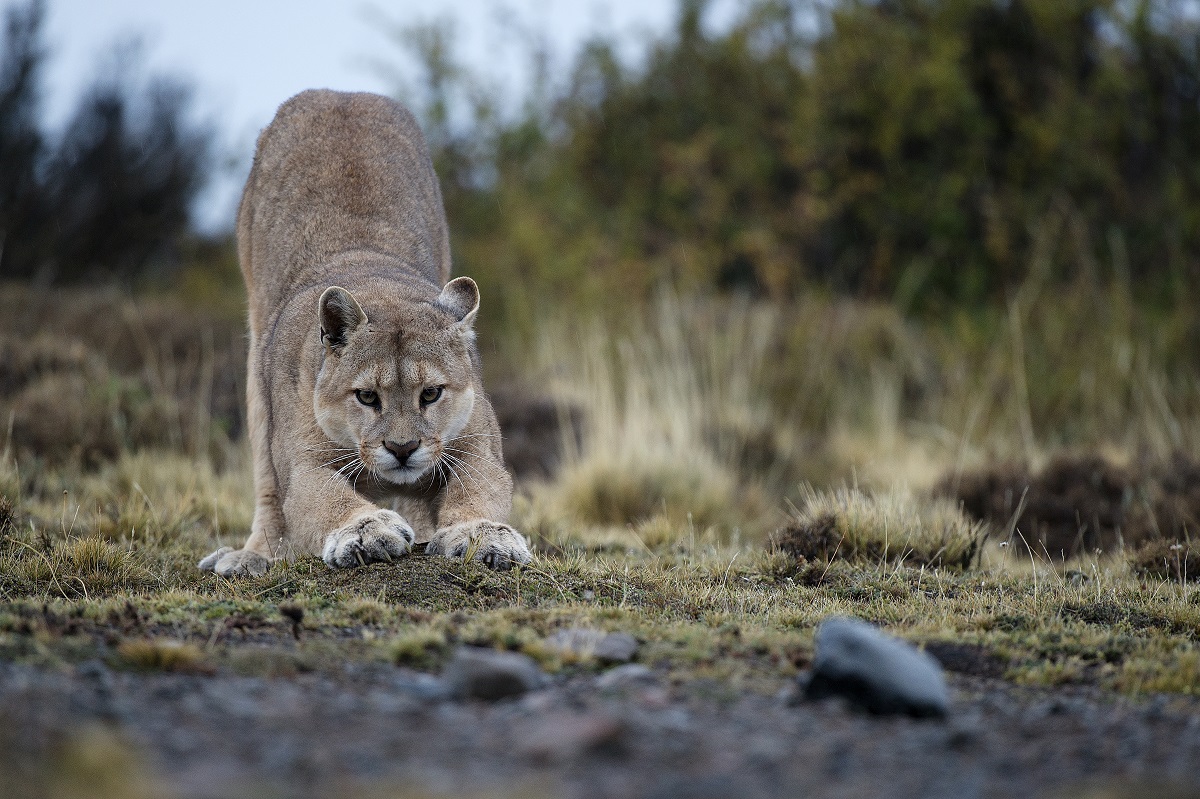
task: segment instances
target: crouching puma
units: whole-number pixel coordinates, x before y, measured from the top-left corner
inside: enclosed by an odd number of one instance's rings
[[[451,280],[448,234],[439,186],[421,133],[411,114],[397,102],[376,94],[306,91],[285,102],[259,139],[255,159],[240,205],[237,224],[238,254],[249,298],[248,424],[253,456],[256,505],[250,536],[241,550],[223,547],[201,560],[198,567],[225,576],[263,574],[273,561],[317,553],[332,567],[345,568],[404,556],[415,543],[427,543],[426,551],[451,557],[470,556],[498,569],[531,560],[526,540],[508,524],[513,485],[502,464],[500,432],[483,387],[472,325],[479,307],[479,289],[468,276]]]

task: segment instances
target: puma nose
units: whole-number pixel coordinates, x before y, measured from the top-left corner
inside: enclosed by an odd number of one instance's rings
[[[406,465],[409,458],[420,446],[420,440],[412,440],[402,444],[391,441],[383,441],[384,448],[394,455],[402,467]]]

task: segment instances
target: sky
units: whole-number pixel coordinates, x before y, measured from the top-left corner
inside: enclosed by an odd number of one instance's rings
[[[80,92],[119,43],[140,40],[145,66],[189,78],[196,88],[198,112],[216,123],[224,162],[196,209],[199,226],[214,233],[230,226],[258,131],[268,123],[279,104],[302,89],[318,87],[396,93],[396,80],[379,68],[379,61],[411,73],[402,51],[389,36],[393,26],[449,18],[458,36],[460,57],[469,67],[505,88],[507,96],[519,97],[526,80],[518,29],[544,34],[557,66],[566,67],[586,37],[598,32],[614,35],[628,58],[635,59],[649,36],[668,29],[676,14],[678,0],[379,0],[372,2],[350,0],[50,0],[46,31],[50,51],[45,100],[48,123],[61,125]],[[735,15],[740,0],[713,0],[706,23],[717,28]],[[5,8],[14,0],[0,0]]]

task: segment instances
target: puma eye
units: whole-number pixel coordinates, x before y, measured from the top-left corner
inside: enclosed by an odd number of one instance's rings
[[[443,392],[444,387],[440,386],[435,387],[431,386],[424,389],[420,395],[420,402],[424,405],[432,404],[440,398]]]
[[[369,390],[356,390],[355,395],[359,402],[364,405],[374,407],[379,404],[379,398],[376,392]]]

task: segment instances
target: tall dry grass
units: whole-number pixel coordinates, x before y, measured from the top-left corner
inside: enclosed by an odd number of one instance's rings
[[[858,486],[868,491],[921,493],[945,476],[1004,459],[1035,468],[1061,448],[1103,452],[1116,461],[1157,458],[1200,447],[1200,360],[1190,347],[1200,329],[1186,308],[1148,309],[1136,304],[1128,281],[1080,282],[1068,289],[1053,285],[1036,270],[1006,310],[925,321],[903,317],[893,306],[811,294],[790,304],[661,293],[647,309],[628,308],[620,318],[582,317],[566,308],[544,312],[533,335],[484,339],[492,377],[553,397],[580,428],[564,423],[562,467],[550,481],[525,489],[518,516],[524,524],[549,532],[574,527],[649,545],[682,536],[759,540],[786,521],[787,500],[803,510],[810,490]],[[217,303],[209,310],[169,296],[129,296],[110,291],[51,292],[0,285],[0,300],[15,310],[0,323],[0,417],[5,421],[3,496],[45,516],[55,515],[63,492],[87,496],[85,513],[119,538],[113,520],[145,516],[134,528],[153,527],[153,515],[139,498],[157,463],[191,463],[198,480],[193,499],[207,519],[244,519],[249,501],[240,491],[208,496],[223,474],[245,475],[245,447],[241,429],[244,334],[235,303]],[[240,522],[202,525],[222,536]],[[131,480],[121,474],[140,469],[144,478]]]
[[[1188,348],[1198,328],[1186,309],[1150,310],[1137,307],[1127,284],[1079,284],[1066,291],[1033,278],[1003,313],[925,323],[902,318],[891,306],[810,296],[790,306],[662,294],[652,306],[615,324],[551,318],[522,353],[526,379],[545,387],[565,406],[582,409],[582,441],[567,440],[564,469],[554,483],[535,492],[541,512],[600,527],[658,531],[666,521],[712,531],[719,537],[747,533],[756,538],[781,522],[785,498],[803,508],[817,499],[808,486],[832,488],[853,485],[886,493],[895,489],[916,496],[949,475],[1005,461],[1040,469],[1056,451],[1099,452],[1115,462],[1166,460],[1173,452],[1194,452],[1200,443],[1200,360]]]

